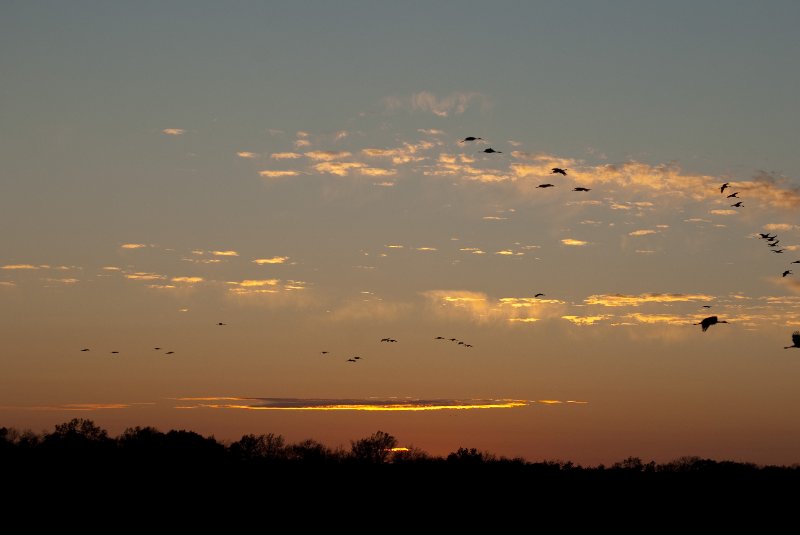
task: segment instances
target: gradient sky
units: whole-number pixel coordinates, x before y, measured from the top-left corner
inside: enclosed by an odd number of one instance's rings
[[[4,2],[0,8],[0,315],[0,424],[41,430],[73,417],[90,417],[115,434],[132,425],[190,429],[230,440],[247,433],[281,433],[291,441],[312,437],[334,447],[381,429],[434,454],[475,446],[501,455],[607,464],[631,455],[664,461],[683,455],[778,463],[800,463],[800,351],[783,350],[800,324],[800,274],[780,276],[800,255],[800,106],[799,5],[795,2],[618,2],[527,3],[217,2]],[[691,324],[712,313],[729,322],[703,331]],[[757,232],[777,233],[784,254],[773,254]],[[724,181],[740,194],[740,209],[718,191]],[[549,174],[554,166],[567,168],[567,177]],[[482,136],[483,142],[458,143],[466,136]],[[435,336],[462,339],[471,348]]]

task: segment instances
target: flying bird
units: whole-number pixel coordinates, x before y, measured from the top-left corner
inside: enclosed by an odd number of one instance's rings
[[[785,346],[784,349],[795,348],[800,348],[800,331],[795,331],[792,335],[792,339],[793,345],[789,346]]]
[[[449,341],[459,341],[455,338],[450,338]]]
[[[436,340],[443,340],[446,338],[439,336],[435,337]]]
[[[769,233],[758,233],[759,237],[762,239],[768,239],[769,237]]]
[[[701,325],[703,333],[711,326],[720,323],[729,323],[724,320],[718,320],[718,316],[711,316],[704,319],[700,323],[696,323],[692,325]]]
[[[791,262],[791,264],[800,263],[800,260],[795,261]]]
[[[567,175],[566,169],[564,169],[557,167],[555,167],[551,169],[551,174],[560,174],[564,176],[568,176]]]
[[[162,348],[158,347],[155,347],[154,350],[159,350]]]
[[[174,354],[174,351],[169,351],[164,354],[168,355]]]
[[[738,198],[738,193],[740,192],[735,192],[733,193],[728,195],[726,198]]]
[[[793,274],[791,270],[786,270],[782,273],[782,277],[787,277],[785,276],[789,275]]]
[[[536,293],[534,296],[534,298],[542,297],[546,295],[542,293]]]
[[[776,240],[773,242],[768,243],[768,247],[776,247],[778,244],[780,240]]]
[[[392,340],[389,338],[385,338],[381,339],[381,342],[389,342]]]
[[[576,187],[572,190],[578,192],[587,192],[591,190],[590,188],[580,187]]]
[[[111,351],[111,354],[117,354],[120,352],[118,351]]]
[[[474,346],[471,344],[465,344],[465,347],[470,348]]]
[[[330,353],[327,351],[321,351],[321,354],[324,355]]]
[[[554,187],[554,185],[552,184],[547,183],[545,184],[541,184],[536,187],[538,188],[545,188]]]
[[[90,351],[90,349],[88,348],[82,348],[84,349],[79,350],[83,352]]]
[[[219,326],[223,326],[228,325],[222,322],[218,322],[217,325]]]
[[[472,141],[481,140],[483,139],[479,137],[470,136],[466,137],[458,143],[462,143]]]
[[[354,358],[354,360],[360,360],[361,358],[360,356],[356,356],[352,358]]]
[[[711,308],[711,305],[703,305],[702,308]]]
[[[358,361],[352,358],[350,358],[346,360],[348,361],[346,362],[356,362]]]
[[[784,252],[784,249],[772,249],[774,250],[770,250],[774,253],[780,254]]]
[[[487,153],[502,153],[502,151],[497,151],[490,147],[483,150],[482,152]]]
[[[722,185],[720,188],[720,193],[724,193],[725,189],[729,187],[729,183],[727,182],[723,184]]]
[[[732,205],[730,206],[732,207],[743,207],[743,203],[740,201],[736,203]]]
[[[465,342],[461,341],[460,342],[459,340],[458,345],[465,345]]]

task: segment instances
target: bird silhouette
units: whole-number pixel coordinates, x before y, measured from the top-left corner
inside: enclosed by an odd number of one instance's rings
[[[800,260],[795,261],[791,262],[791,264],[800,263]]]
[[[792,339],[793,345],[789,346],[785,346],[784,349],[795,348],[800,348],[800,331],[795,331],[792,335]]]
[[[740,192],[735,192],[733,193],[728,195],[726,198],[738,198],[738,193]]]
[[[324,355],[330,353],[327,351],[321,351],[321,355]]]
[[[564,169],[557,167],[555,167],[551,169],[551,174],[560,174],[564,176],[568,176],[567,175],[566,169]]]
[[[437,340],[444,340],[445,338],[441,336],[438,336],[434,338]]]
[[[483,150],[482,152],[487,153],[502,153],[502,151],[497,151],[490,147]]]
[[[778,244],[780,240],[776,240],[776,241],[768,243],[768,247],[776,247]]]
[[[768,240],[772,240],[777,238],[777,235],[770,236],[768,233],[765,235],[761,234],[761,236]]]
[[[86,352],[91,350],[88,348],[84,348],[79,351]]]
[[[227,324],[220,322],[218,322],[217,325],[219,326],[223,326],[227,325]]]
[[[723,184],[722,185],[720,188],[720,193],[724,193],[725,189],[729,187],[729,183],[727,182]]]
[[[740,201],[736,203],[732,205],[730,206],[732,207],[743,207],[743,203]]]
[[[465,344],[465,347],[470,348],[474,346],[471,344]]]
[[[576,187],[572,190],[578,192],[586,192],[590,191],[590,188],[580,187]]]
[[[758,233],[758,234],[761,239],[765,239],[769,238],[769,234],[767,233]]]
[[[534,296],[534,298],[542,297],[546,295],[542,293],[536,293]]]
[[[111,351],[111,354],[119,354],[119,351]]]
[[[162,348],[158,347],[155,347],[154,350],[159,350]]]
[[[702,305],[702,308],[711,308],[711,305]]]
[[[392,340],[389,338],[384,338],[379,341],[383,342],[389,342]]]
[[[791,270],[786,270],[782,273],[782,277],[785,277],[789,275],[793,274]]]
[[[782,254],[784,251],[784,249],[775,249],[771,250],[773,253]]]
[[[174,351],[168,351],[164,354],[169,355],[174,354]]]
[[[711,316],[704,319],[700,323],[696,323],[692,325],[701,325],[703,333],[711,326],[720,323],[729,323],[724,320],[718,320],[718,316]]]
[[[459,340],[458,345],[465,345],[465,342],[461,341],[460,342]]]
[[[536,187],[538,188],[545,188],[554,187],[554,185],[552,184],[547,183],[545,184],[541,184]]]
[[[346,362],[356,362],[358,361],[352,358],[350,358],[346,360],[348,361]]]
[[[361,358],[360,356],[359,356],[352,357],[356,360],[360,360]]]
[[[450,338],[449,341],[459,341],[455,338]]]
[[[479,137],[470,136],[466,137],[462,140],[458,142],[461,143],[472,141],[481,140],[483,139]]]

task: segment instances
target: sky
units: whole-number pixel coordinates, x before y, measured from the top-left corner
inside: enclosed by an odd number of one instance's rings
[[[800,256],[800,112],[796,97],[800,81],[799,5],[794,2],[404,2],[71,2],[8,2],[0,5],[0,266],[0,425],[40,431],[74,417],[91,418],[114,434],[135,425],[192,430],[231,441],[246,433],[277,433],[292,441],[314,438],[334,447],[381,430],[436,455],[469,446],[527,460],[567,459],[586,464],[611,463],[632,455],[664,462],[685,455],[779,464],[800,463],[800,351],[785,348],[800,325],[800,269],[782,276]],[[704,331],[695,323],[712,314],[725,321]],[[774,248],[757,233],[778,236]]]

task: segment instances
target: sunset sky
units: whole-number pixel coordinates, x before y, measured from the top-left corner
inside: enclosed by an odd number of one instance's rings
[[[114,434],[134,425],[189,429],[233,441],[245,433],[277,433],[292,441],[313,438],[335,447],[380,430],[436,455],[471,446],[528,460],[567,459],[587,464],[610,463],[632,455],[664,462],[685,454],[783,465],[800,461],[800,349],[784,349],[800,322],[800,252],[800,39],[800,4],[793,2],[257,2],[13,2],[0,5],[0,403],[0,425],[40,431],[74,417],[91,418]],[[711,314],[729,322],[703,331],[694,324]],[[779,245],[771,248],[757,233],[777,234]]]

